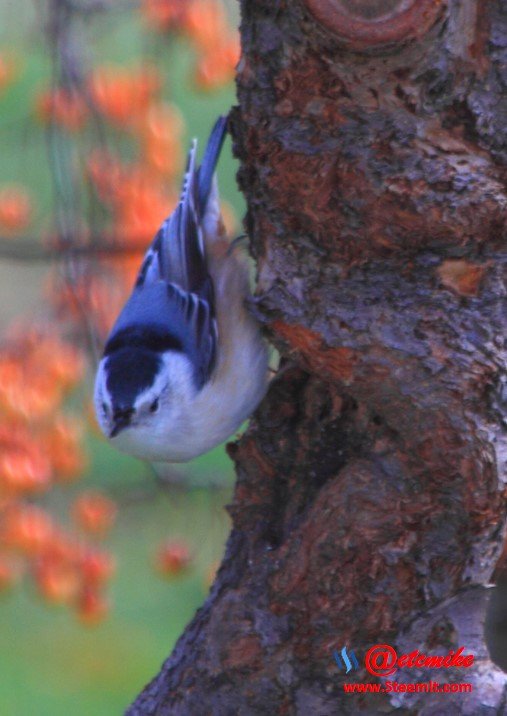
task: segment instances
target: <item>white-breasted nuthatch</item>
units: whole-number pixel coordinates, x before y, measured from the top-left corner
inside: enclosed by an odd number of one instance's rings
[[[267,383],[267,351],[257,324],[244,305],[249,292],[248,266],[227,240],[221,217],[215,169],[227,128],[227,118],[221,116],[213,127],[200,167],[196,166],[196,139],[192,142],[179,205],[161,227],[145,256],[132,292],[109,335],[97,372],[95,386],[95,408],[101,430],[122,451],[150,461],[183,462],[208,451],[231,436],[254,410],[264,395]]]

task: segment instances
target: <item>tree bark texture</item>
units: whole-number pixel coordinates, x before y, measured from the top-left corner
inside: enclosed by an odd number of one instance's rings
[[[242,55],[237,78],[239,105],[233,113],[232,128],[241,168],[238,179],[248,201],[246,224],[259,273],[254,309],[282,357],[281,367],[247,433],[229,452],[237,464],[238,481],[230,512],[234,521],[225,559],[210,595],[158,675],[130,709],[129,714],[174,714],[331,716],[335,714],[507,714],[506,676],[489,658],[483,634],[489,582],[502,548],[505,524],[505,302],[507,174],[507,3],[503,0],[242,0]],[[363,667],[344,678],[331,653],[347,645],[360,659],[376,643],[391,644],[400,652],[446,653],[461,646],[476,659],[469,669],[401,669],[390,679],[405,681],[471,682],[473,694],[344,694],[343,681],[378,682]]]

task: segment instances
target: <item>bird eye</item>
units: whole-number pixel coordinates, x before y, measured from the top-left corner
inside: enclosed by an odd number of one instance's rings
[[[157,397],[151,404],[149,409],[151,413],[155,413],[158,410],[159,406],[159,400]]]

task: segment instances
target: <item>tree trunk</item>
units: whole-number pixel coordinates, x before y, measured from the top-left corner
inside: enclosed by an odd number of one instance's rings
[[[483,636],[488,585],[502,548],[505,520],[506,441],[501,429],[506,397],[502,344],[505,268],[507,148],[507,3],[499,0],[242,0],[242,57],[237,77],[239,102],[232,121],[236,152],[243,164],[238,179],[248,201],[247,228],[259,269],[255,310],[282,357],[281,368],[245,436],[229,449],[238,473],[227,553],[209,599],[193,620],[158,675],[129,710],[128,714],[213,714],[330,716],[336,714],[504,714],[507,700],[506,675],[490,661]],[[390,644],[400,653],[446,654],[461,647],[475,658],[470,668],[402,668],[387,678],[401,682],[471,682],[473,693],[345,694],[343,682],[387,683],[364,670],[363,657],[374,644]],[[358,657],[359,669],[346,674],[332,657],[345,646]]]

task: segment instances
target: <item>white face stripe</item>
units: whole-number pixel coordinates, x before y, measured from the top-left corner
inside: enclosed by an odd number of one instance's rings
[[[96,381],[96,392],[100,393],[102,400],[110,404],[110,399],[106,387],[105,372],[104,368],[106,359],[102,358],[99,364],[97,372]]]
[[[107,389],[106,380],[105,364],[107,359],[103,358],[100,362],[97,371],[94,394],[95,411],[97,420],[102,431],[107,437],[110,433],[112,412],[112,404],[111,397]],[[104,412],[103,406],[105,403],[106,411]]]

